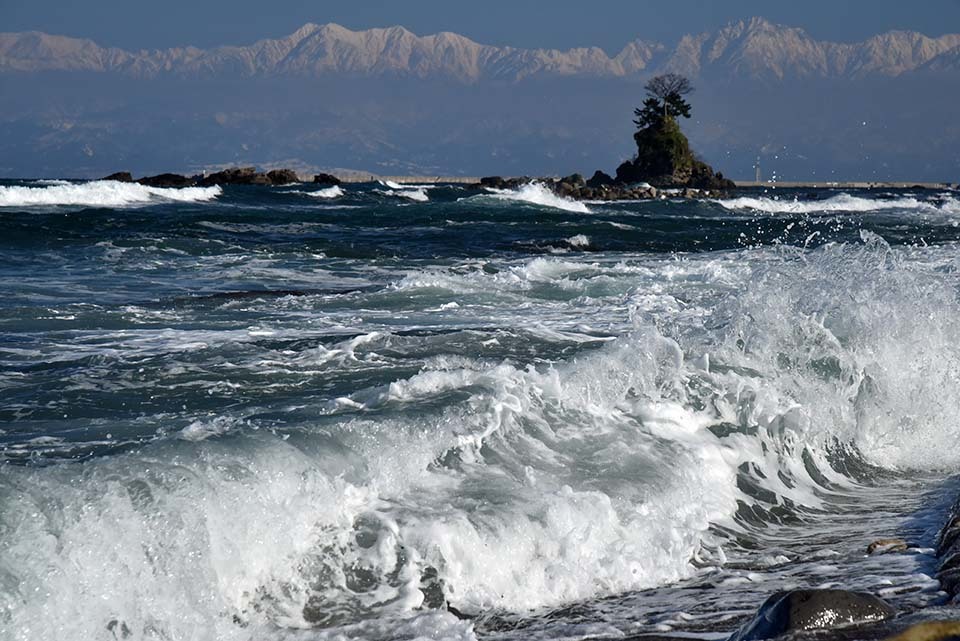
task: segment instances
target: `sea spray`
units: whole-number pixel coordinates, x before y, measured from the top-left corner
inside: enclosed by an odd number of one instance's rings
[[[958,339],[956,232],[936,216],[917,216],[941,200],[902,201],[883,216],[829,213],[827,221],[787,235],[795,213],[755,215],[708,201],[623,203],[584,214],[545,204],[437,188],[427,204],[376,194],[377,186],[342,186],[354,209],[330,211],[281,191],[226,188],[213,204],[158,201],[145,210],[87,209],[50,217],[13,209],[4,212],[5,303],[0,484],[0,626],[9,638],[186,638],[213,639],[499,637],[508,639],[686,630],[728,631],[730,611],[748,610],[783,585],[843,581],[858,589],[883,590],[903,609],[937,598],[920,552],[876,561],[861,554],[871,535],[897,530],[935,486],[929,473],[955,469]],[[579,244],[588,238],[591,253],[544,254],[547,243]],[[464,623],[446,611],[448,605],[478,619]]]

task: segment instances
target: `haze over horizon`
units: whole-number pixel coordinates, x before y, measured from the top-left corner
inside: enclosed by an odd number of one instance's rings
[[[548,10],[534,0],[492,0],[481,7],[438,0],[417,0],[400,3],[381,0],[358,3],[341,3],[295,0],[268,5],[250,0],[194,2],[187,0],[171,0],[165,4],[165,11],[146,13],[119,0],[102,0],[80,4],[51,0],[38,0],[28,3],[11,3],[5,9],[3,31],[39,31],[95,40],[102,45],[131,49],[194,46],[204,48],[229,45],[245,45],[259,39],[283,37],[306,23],[337,23],[356,31],[401,25],[421,36],[449,30],[486,44],[524,48],[568,48],[597,45],[612,54],[634,39],[669,41],[690,33],[715,30],[730,22],[760,16],[777,23],[803,28],[815,38],[849,43],[890,30],[913,30],[934,37],[959,30],[950,26],[960,24],[960,0],[935,0],[910,7],[909,12],[897,1],[864,2],[860,0],[810,1],[801,5],[750,0],[735,0],[719,3],[706,0],[679,0],[669,3],[645,1],[596,0],[586,11],[582,2],[567,0],[552,2]]]
[[[651,74],[675,70],[690,76],[697,87],[692,120],[682,123],[696,151],[735,179],[750,179],[758,159],[766,175],[788,180],[957,180],[960,135],[949,108],[960,96],[960,36],[941,33],[960,2],[930,3],[898,21],[892,3],[880,3],[860,21],[827,18],[852,15],[861,3],[818,3],[793,23],[777,18],[792,13],[775,7],[762,19],[728,20],[758,5],[745,0],[719,8],[688,1],[677,7],[702,8],[681,20],[676,6],[649,21],[610,20],[601,7],[581,16],[581,30],[565,32],[571,13],[555,7],[526,32],[515,29],[533,18],[522,1],[496,31],[483,26],[495,12],[424,11],[431,3],[414,3],[403,17],[376,2],[349,11],[341,7],[321,10],[293,2],[282,16],[287,32],[267,33],[282,22],[256,19],[240,5],[221,22],[204,20],[210,6],[198,7],[176,36],[181,42],[232,41],[233,46],[151,49],[147,42],[174,44],[165,18],[127,31],[126,24],[136,12],[115,16],[114,22],[91,20],[113,4],[104,2],[65,31],[94,41],[0,33],[0,175],[95,176],[122,168],[136,171],[197,170],[230,164],[289,165],[299,169],[342,168],[386,174],[463,175],[609,171],[631,151],[631,113],[642,97],[642,84]],[[58,36],[58,14],[20,7],[5,25],[36,28]],[[404,30],[354,30],[401,16]],[[603,38],[590,26],[600,18],[612,27]],[[446,35],[434,35],[458,20],[465,28]],[[695,25],[727,21],[706,33]],[[450,81],[477,85],[470,89],[446,86]],[[550,41],[560,50],[535,48]],[[904,31],[911,24],[927,31]],[[141,46],[120,46],[129,39]]]

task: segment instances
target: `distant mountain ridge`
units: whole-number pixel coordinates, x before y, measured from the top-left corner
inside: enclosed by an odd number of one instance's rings
[[[189,47],[134,52],[99,45],[91,40],[33,32],[0,34],[0,73],[58,71],[113,73],[148,78],[162,75],[197,76],[236,74],[243,76],[298,75],[309,76],[338,75],[365,76],[387,75],[449,79],[469,83],[495,79],[513,81],[539,75],[601,77],[625,77],[671,70],[695,77],[705,74],[772,80],[795,78],[844,78],[876,75],[892,77],[919,70],[940,72],[960,70],[960,33],[933,38],[911,31],[890,31],[853,44],[815,40],[802,29],[774,24],[760,17],[728,24],[717,31],[684,36],[673,46],[635,39],[612,57],[598,47],[564,50],[502,47],[480,44],[451,31],[421,37],[400,26],[354,31],[335,24],[307,24],[285,38],[260,40],[248,46],[224,46],[208,49]]]

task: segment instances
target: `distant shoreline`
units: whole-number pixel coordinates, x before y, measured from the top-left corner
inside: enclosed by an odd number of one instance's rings
[[[751,188],[828,189],[832,188],[847,189],[955,189],[960,188],[960,183],[909,181],[775,181],[734,181],[738,188]],[[338,176],[343,183],[360,183],[382,181],[388,181],[400,184],[443,183],[460,184],[478,184],[482,177],[446,176],[381,176],[374,174],[353,174],[345,176]]]

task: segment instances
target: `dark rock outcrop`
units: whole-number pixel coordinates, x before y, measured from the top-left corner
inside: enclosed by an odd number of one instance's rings
[[[281,185],[301,182],[296,172],[290,169],[278,169],[274,170],[268,171],[266,176],[272,185]]]
[[[757,641],[774,638],[785,633],[806,630],[829,629],[881,620],[892,617],[896,612],[886,602],[871,594],[834,589],[824,590],[796,590],[776,593],[767,599],[752,619],[730,637],[729,641]]]
[[[587,182],[587,186],[596,189],[604,186],[608,186],[614,184],[615,180],[603,171],[597,170]]]
[[[265,174],[256,172],[255,167],[243,167],[241,168],[231,168],[216,172],[209,175],[199,181],[200,186],[229,185],[250,185],[254,184],[267,185],[272,184]]]
[[[126,183],[130,183],[134,182],[133,175],[129,172],[123,171],[125,172],[117,172],[104,177],[99,180],[106,181],[113,181]]]
[[[526,176],[514,178],[504,178],[500,176],[490,176],[481,178],[479,185],[480,187],[494,189],[515,189],[532,182],[536,182],[531,178]]]
[[[313,178],[313,183],[322,185],[333,186],[338,186],[342,183],[337,177],[330,174],[325,173],[316,174]]]
[[[164,173],[158,175],[140,178],[136,182],[146,186],[166,188],[180,188],[194,186],[197,182],[192,178],[177,174],[169,173]]]
[[[198,184],[202,186],[225,185],[279,185],[300,182],[299,176],[291,169],[282,169],[272,170],[265,173],[256,171],[255,167],[235,167],[216,172],[199,179]]]
[[[949,518],[939,534],[937,541],[937,554],[940,559],[940,565],[937,575],[943,589],[956,598],[960,593],[960,501],[958,501],[952,510]]]
[[[655,124],[639,130],[633,135],[638,150],[635,158],[621,164],[617,170],[617,182],[630,183],[645,182],[660,188],[688,188],[714,190],[726,190],[735,188],[735,184],[714,171],[710,166],[695,157],[676,120],[668,117]]]

